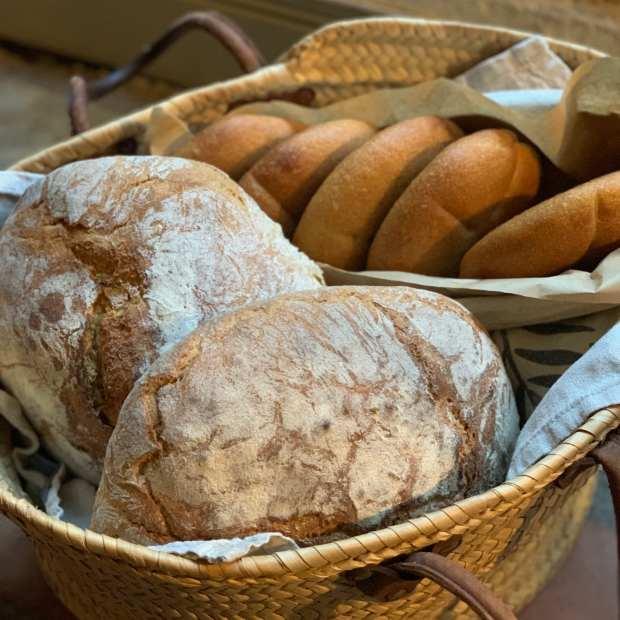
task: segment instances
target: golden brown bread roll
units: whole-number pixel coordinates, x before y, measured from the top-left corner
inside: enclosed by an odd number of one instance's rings
[[[374,134],[374,128],[365,122],[351,119],[342,119],[319,124],[308,128],[280,143],[265,153],[241,179],[240,184],[256,201],[263,210],[275,221],[281,224],[284,232],[288,236],[292,233],[298,220],[310,199],[327,176],[340,161]]]
[[[280,230],[234,182],[214,167],[180,158],[158,157],[107,157],[67,164],[29,187],[0,233],[0,380],[19,401],[50,452],[84,478],[97,483],[106,445],[123,402],[135,381],[162,351],[202,323],[229,311],[293,290],[317,289],[323,282],[319,268],[284,238]]]
[[[405,120],[385,129],[345,158],[330,175],[312,198],[300,221],[293,238],[296,245],[314,259],[343,269],[356,270],[364,268],[370,242],[389,209],[411,181],[445,145],[463,135],[460,129],[451,121],[429,116]]]
[[[321,542],[385,527],[482,491],[503,480],[518,431],[518,418],[511,387],[497,349],[469,312],[454,301],[437,294],[405,287],[326,287],[321,290],[285,295],[205,323],[155,363],[127,397],[106,456],[104,474],[97,494],[91,527],[96,531],[144,544],[233,537],[274,530],[303,542]]]
[[[211,164],[229,175],[232,179],[239,179],[270,147],[292,135],[303,127],[301,124],[274,116],[240,114],[223,117],[200,131],[167,154],[196,160]]]
[[[586,183],[547,200],[517,216],[490,232],[466,253],[461,263],[460,276],[468,278],[488,278],[531,277],[552,275],[576,265],[592,269],[599,260],[620,246],[620,172],[615,172]]]
[[[529,146],[518,141],[514,133],[508,130],[488,129],[466,136],[449,145],[414,179],[389,212],[379,229],[369,251],[367,267],[374,270],[399,270],[438,276],[456,276],[463,256],[484,234],[521,211],[527,206],[538,190],[540,175],[540,165],[535,151]]]

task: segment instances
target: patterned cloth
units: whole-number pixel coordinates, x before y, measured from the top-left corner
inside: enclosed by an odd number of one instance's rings
[[[538,345],[536,350],[510,346],[509,357],[513,355],[540,367],[540,374],[530,375],[523,382],[523,391],[526,398],[531,394],[538,394],[536,388],[540,386],[545,390],[547,382],[552,385],[521,430],[508,473],[508,479],[518,475],[548,453],[586,421],[591,414],[608,406],[620,403],[620,325],[616,325],[590,347],[586,354],[579,358],[558,379],[558,374],[579,352],[575,350],[575,342],[581,337],[584,344],[596,339],[596,328],[589,331],[583,328],[593,327],[584,321],[579,323],[559,323],[554,325],[553,329],[565,328],[555,334],[543,334],[542,343],[547,335],[552,337],[550,343],[555,347],[548,349]],[[561,341],[571,340],[571,348],[562,348]],[[587,318],[593,322],[602,320],[600,314]],[[619,311],[614,311],[615,317],[609,312],[610,319],[617,318]],[[541,340],[538,335],[537,345]]]
[[[0,228],[13,209],[17,201],[29,185],[35,181],[41,179],[44,175],[32,173],[11,171],[0,171]]]

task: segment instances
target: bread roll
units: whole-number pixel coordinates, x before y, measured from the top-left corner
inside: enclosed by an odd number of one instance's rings
[[[204,162],[212,165],[226,173],[233,179],[238,179],[271,147],[290,136],[303,127],[301,124],[274,116],[240,114],[223,117],[200,131],[183,143],[174,147],[168,154]]]
[[[262,156],[242,178],[240,184],[256,201],[263,210],[275,221],[281,224],[284,232],[287,236],[291,235],[309,200],[327,176],[340,161],[369,138],[375,130],[365,122],[349,119],[342,119],[319,124],[308,128],[275,146]]]
[[[294,243],[315,260],[348,270],[359,270],[364,268],[370,242],[391,206],[411,181],[444,146],[463,135],[460,129],[450,121],[434,117],[420,117],[403,121],[385,129],[347,157],[326,180],[311,200],[295,232]]]
[[[475,278],[539,277],[556,274],[574,266],[591,269],[610,252],[620,247],[620,172],[616,172],[586,183],[554,197],[526,211],[493,230],[469,250],[462,260],[460,272],[462,277]]]
[[[540,165],[535,151],[529,146],[520,142],[512,131],[490,129],[477,132],[460,139],[445,148],[412,182],[391,209],[378,231],[370,248],[367,265],[370,270],[394,270],[414,272],[436,276],[454,276],[458,274],[460,262],[465,252],[490,230],[523,210],[537,193],[540,177]]]
[[[503,480],[519,426],[512,391],[498,353],[488,336],[462,306],[440,295],[403,287],[328,287],[321,290],[283,296],[204,324],[171,352],[158,360],[136,385],[125,402],[109,446],[91,526],[96,531],[144,544],[193,539],[213,539],[247,535],[262,531],[279,531],[304,543],[322,542],[387,526],[487,489]]]
[[[211,166],[177,158],[147,157],[110,157],[68,164],[29,188],[0,233],[0,380],[19,400],[50,451],[80,475],[97,483],[107,440],[124,399],[136,379],[161,352],[204,321],[247,304],[293,290],[315,288],[323,284],[319,269],[284,238],[279,229],[231,179]]]

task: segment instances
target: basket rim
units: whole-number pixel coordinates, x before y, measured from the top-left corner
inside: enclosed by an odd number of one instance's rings
[[[384,560],[459,534],[506,511],[552,483],[570,467],[585,456],[604,439],[609,432],[620,426],[620,405],[614,405],[593,413],[583,425],[522,474],[478,495],[461,500],[443,508],[389,527],[334,542],[264,555],[251,556],[223,564],[211,564],[178,556],[88,530],[47,515],[27,500],[18,498],[8,491],[0,489],[0,511],[18,520],[23,520],[74,547],[155,573],[194,578],[217,580],[287,577],[296,578],[311,571],[338,572],[380,563]]]
[[[531,37],[539,37],[544,39],[552,46],[565,47],[574,51],[579,51],[597,56],[604,57],[609,55],[601,50],[581,44],[525,30],[458,20],[448,20],[401,16],[370,16],[337,21],[327,24],[305,36],[278,57],[277,62],[282,62],[298,58],[308,46],[316,41],[320,43],[322,39],[331,34],[344,32],[352,34],[367,27],[379,24],[413,26],[434,26],[457,30],[479,31],[487,33],[499,33],[511,36],[520,40]]]
[[[365,17],[334,22],[308,34],[286,51],[272,63],[247,75],[186,90],[164,101],[153,104],[40,150],[12,164],[8,169],[39,172],[38,166],[46,167],[43,160],[55,153],[65,153],[64,164],[74,160],[66,154],[80,151],[83,144],[111,144],[139,134],[154,108],[160,106],[172,110],[191,99],[221,91],[236,90],[240,98],[247,89],[264,87],[271,82],[275,85],[288,82],[298,86],[303,83],[296,75],[295,67],[303,62],[306,53],[336,36],[354,36],[370,28],[380,26],[387,29],[393,26],[413,29],[423,27],[453,31],[476,32],[487,36],[500,34],[512,39],[512,44],[533,36],[545,39],[555,51],[568,50],[589,55],[594,58],[608,56],[604,52],[587,46],[526,31],[454,20],[445,20],[408,17]],[[234,95],[228,103],[235,101]]]

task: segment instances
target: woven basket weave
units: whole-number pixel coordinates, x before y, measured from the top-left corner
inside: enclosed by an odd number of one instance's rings
[[[620,407],[594,413],[588,422],[526,473],[483,494],[395,526],[342,541],[265,556],[250,557],[224,565],[208,565],[162,553],[94,533],[51,518],[8,491],[0,478],[0,510],[20,525],[32,539],[45,576],[65,605],[79,618],[338,618],[405,618],[472,617],[473,613],[453,596],[426,578],[413,589],[388,601],[375,599],[358,586],[376,565],[418,549],[441,546],[444,553],[474,573],[515,609],[521,609],[542,588],[573,544],[589,507],[594,487],[594,467],[573,467],[620,424]],[[223,114],[232,103],[310,85],[316,92],[318,106],[380,87],[403,86],[440,76],[452,76],[524,38],[526,34],[502,29],[410,19],[371,19],[332,25],[299,42],[277,63],[245,77],[191,91],[162,104],[189,123],[207,121]],[[148,109],[85,133],[15,164],[15,169],[45,172],[71,161],[115,152],[121,141],[142,136],[150,113]],[[572,67],[603,54],[577,45],[550,40],[551,47]]]

